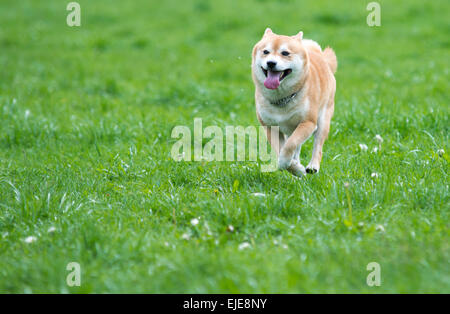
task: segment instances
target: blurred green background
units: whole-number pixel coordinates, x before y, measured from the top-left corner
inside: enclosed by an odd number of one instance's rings
[[[172,1],[78,1],[81,6],[81,27],[66,26],[66,1],[0,1],[0,292],[69,292],[234,293],[365,292],[450,292],[448,163],[449,137],[449,1],[381,1],[381,27],[369,27],[366,23],[368,1]],[[203,125],[258,125],[254,107],[254,89],[250,74],[251,50],[268,26],[280,34],[294,35],[302,29],[304,36],[334,49],[338,58],[336,106],[329,139],[325,145],[321,173],[298,181],[285,172],[261,173],[257,164],[249,162],[177,163],[170,159],[171,131],[175,125],[193,126],[193,117],[203,117]],[[74,261],[82,265],[81,287],[68,287],[66,265]],[[366,265],[373,261],[381,265],[382,286],[368,287]],[[300,155],[304,165],[308,161],[312,146],[309,140]],[[351,219],[344,184],[348,182],[353,211]],[[384,139],[379,151],[374,153],[376,133]],[[370,149],[363,153],[357,144],[366,144]],[[242,243],[250,243],[247,249],[238,249]],[[190,220],[199,217],[199,224],[194,226]]]

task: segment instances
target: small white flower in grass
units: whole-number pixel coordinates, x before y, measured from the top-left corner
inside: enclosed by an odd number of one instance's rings
[[[229,225],[226,230],[228,232],[234,232],[234,226],[230,225]]]
[[[31,110],[26,110],[25,113],[25,118],[27,119],[29,116],[31,112],[29,111]]]
[[[441,157],[445,154],[445,153],[444,149],[439,149],[437,152],[440,158]]]
[[[379,176],[379,174],[375,172],[374,171],[371,175],[372,178],[378,178]]]
[[[261,197],[265,197],[265,195],[266,194],[262,193],[256,192],[258,193],[252,193],[253,196]]]
[[[378,151],[378,147],[375,146],[372,150],[371,152],[373,153],[377,153]]]
[[[375,136],[375,140],[380,144],[383,142],[383,138],[378,134]]]
[[[190,221],[193,226],[194,226],[198,225],[199,221],[200,220],[196,218],[192,218],[194,219],[190,219],[192,220]]]
[[[251,246],[248,242],[244,242],[240,244],[238,248],[239,250],[243,250],[251,247]]]
[[[185,233],[180,237],[185,240],[189,240],[190,238],[189,234]]]
[[[33,236],[29,236],[23,240],[25,241],[23,242],[28,243],[32,243],[36,241],[37,239],[37,238]]]
[[[207,235],[212,236],[213,234],[207,222],[205,220],[204,226],[206,230]]]
[[[48,233],[52,233],[56,231],[56,227],[53,226],[51,227],[47,230]]]
[[[286,244],[282,244],[282,248],[284,249],[288,249],[288,246]]]
[[[359,144],[360,150],[364,152],[368,150],[368,146],[365,144]]]
[[[380,224],[376,226],[376,231],[383,232],[385,232],[385,230],[383,226],[383,225]]]

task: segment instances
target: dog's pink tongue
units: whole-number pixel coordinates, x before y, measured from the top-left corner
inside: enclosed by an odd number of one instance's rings
[[[280,77],[282,73],[281,71],[272,71],[268,70],[267,75],[267,77],[264,82],[264,86],[269,89],[277,89],[280,84]]]

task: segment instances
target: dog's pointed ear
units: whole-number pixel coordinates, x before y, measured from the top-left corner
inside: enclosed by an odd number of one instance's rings
[[[303,33],[301,30],[297,35],[293,36],[294,38],[300,40],[298,41],[302,41],[303,37]]]
[[[273,32],[270,28],[266,28],[266,29],[264,33],[263,37],[269,35],[273,34]]]

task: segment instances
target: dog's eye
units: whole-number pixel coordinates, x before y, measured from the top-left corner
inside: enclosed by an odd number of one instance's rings
[[[283,51],[281,54],[284,56],[288,56],[290,53],[287,51]]]
[[[264,50],[263,52],[265,55],[269,54],[269,51],[268,50]]]

